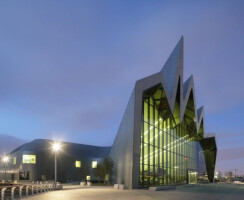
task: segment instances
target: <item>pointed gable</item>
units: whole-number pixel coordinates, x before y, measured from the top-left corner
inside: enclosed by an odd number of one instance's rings
[[[188,93],[189,87],[190,85],[193,80],[193,76],[191,76],[187,79],[188,80],[184,82],[183,89],[183,99],[187,98],[186,97],[187,91]]]
[[[202,105],[201,107],[197,109],[197,115],[199,124],[200,122],[201,118],[200,120],[203,110],[204,107]]]
[[[183,37],[181,37],[181,38],[171,54],[165,64],[161,71],[166,82],[167,87],[171,98],[172,98],[174,89],[178,82],[177,78],[178,78],[179,73],[182,71],[183,67]]]

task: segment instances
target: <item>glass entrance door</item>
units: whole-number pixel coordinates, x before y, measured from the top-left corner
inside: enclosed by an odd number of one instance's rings
[[[191,184],[196,184],[197,182],[198,173],[195,171],[188,171],[188,183]]]

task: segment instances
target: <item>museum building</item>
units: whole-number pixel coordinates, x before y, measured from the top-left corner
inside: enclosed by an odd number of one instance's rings
[[[204,133],[204,110],[203,106],[196,110],[196,103],[193,76],[189,77],[183,84],[183,37],[182,37],[167,60],[161,71],[157,73],[137,81],[132,93],[121,123],[110,154],[115,163],[115,183],[125,184],[127,188],[136,188],[163,185],[173,185],[187,183],[196,183],[199,177],[207,174],[208,180],[213,183],[217,150],[215,138],[214,134],[208,135]]]

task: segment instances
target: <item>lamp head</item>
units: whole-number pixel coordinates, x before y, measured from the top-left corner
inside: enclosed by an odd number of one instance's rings
[[[8,156],[4,156],[3,158],[3,162],[7,163],[9,159],[9,157]]]
[[[60,144],[56,142],[52,145],[54,146],[52,147],[55,152],[59,151],[61,146],[60,145]]]

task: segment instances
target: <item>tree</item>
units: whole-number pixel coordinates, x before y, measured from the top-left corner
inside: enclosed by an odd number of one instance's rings
[[[114,164],[113,160],[109,157],[104,157],[101,162],[102,163],[98,164],[97,168],[93,169],[93,174],[99,178],[99,181],[103,180],[105,184],[106,182],[107,184],[112,181],[112,177],[113,173]]]
[[[99,181],[100,183],[102,179],[103,180],[104,175],[103,177],[103,169],[101,165],[102,164],[98,164],[97,166],[98,167],[93,169],[93,174],[97,177],[98,177]]]
[[[228,179],[232,179],[233,175],[233,172],[231,171],[227,171],[225,174],[225,175]]]
[[[112,177],[113,173],[114,164],[113,160],[109,157],[104,157],[102,161],[103,170],[104,180],[105,182],[106,180],[107,184],[112,181]]]

